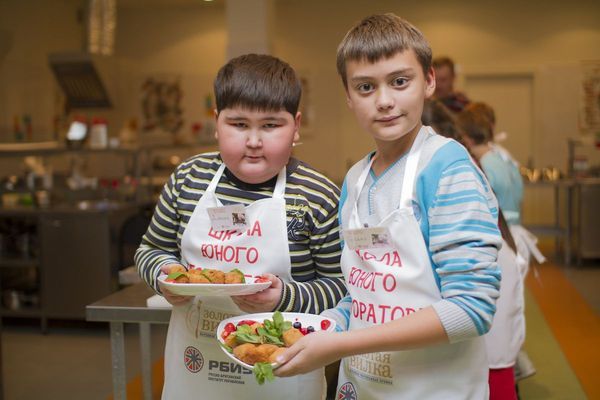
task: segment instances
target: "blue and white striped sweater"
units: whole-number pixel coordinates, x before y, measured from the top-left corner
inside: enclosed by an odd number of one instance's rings
[[[426,141],[419,164],[414,193],[414,206],[420,219],[420,227],[427,247],[435,278],[443,299],[433,305],[451,341],[454,342],[486,333],[489,329],[495,312],[495,302],[499,294],[500,272],[497,262],[497,254],[501,244],[501,236],[497,226],[498,210],[496,200],[484,176],[472,161],[466,150],[459,143],[431,134]],[[359,211],[362,220],[368,212],[376,212],[380,218],[390,213],[398,205],[406,157],[402,157],[391,167],[378,177],[371,174],[359,199]],[[347,329],[351,310],[351,299],[348,295],[334,308],[323,313],[336,320],[341,331]],[[347,197],[347,189],[345,181],[341,194],[339,210],[342,210]],[[360,169],[365,166],[366,159],[353,168]],[[344,226],[344,216],[340,214],[340,225]]]

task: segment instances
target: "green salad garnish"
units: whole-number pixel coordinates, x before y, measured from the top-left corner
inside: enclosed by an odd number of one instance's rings
[[[259,385],[265,384],[265,381],[273,381],[275,377],[273,373],[273,366],[269,363],[257,362],[254,366],[253,371],[256,379]]]
[[[183,275],[185,275],[186,272],[178,271],[177,272],[173,272],[169,274],[168,273],[167,279],[170,280],[174,280]]]

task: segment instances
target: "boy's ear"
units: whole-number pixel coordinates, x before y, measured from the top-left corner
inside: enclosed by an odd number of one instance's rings
[[[294,119],[294,134],[293,141],[294,143],[298,141],[300,137],[299,132],[299,128],[300,130],[302,116],[301,112],[298,111],[295,116]]]
[[[219,114],[216,108],[213,111],[215,118],[215,125],[217,125],[218,116]],[[218,131],[215,127],[215,135],[214,133],[215,139],[219,140],[218,139]]]
[[[429,71],[428,72],[425,77],[425,83],[426,85],[425,90],[426,98],[428,98],[432,96],[435,91],[436,84],[435,77],[435,71],[433,67],[430,67]]]
[[[347,90],[346,91],[346,101],[349,108],[351,111],[353,108],[353,104],[351,99]]]

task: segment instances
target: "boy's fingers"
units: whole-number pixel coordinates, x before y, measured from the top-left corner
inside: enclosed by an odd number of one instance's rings
[[[293,345],[293,346],[289,348],[284,352],[277,357],[276,361],[278,368],[274,370],[275,375],[282,377],[291,376],[290,370],[293,367],[293,363],[287,364],[301,351],[302,347],[297,345]]]

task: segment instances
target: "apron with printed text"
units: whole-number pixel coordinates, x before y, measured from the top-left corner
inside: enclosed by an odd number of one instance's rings
[[[399,207],[382,220],[377,226],[387,228],[391,242],[387,248],[371,248],[364,250],[353,250],[344,245],[341,262],[348,289],[352,299],[350,329],[359,329],[381,324],[406,316],[441,300],[441,294],[435,280],[426,245],[412,207],[413,189],[421,149],[426,138],[434,132],[427,127],[422,127],[408,155]],[[488,367],[484,344],[481,337],[452,344],[445,344],[414,350],[373,353],[353,356],[343,359],[340,369],[338,385],[338,398],[361,400],[365,399],[461,399],[479,400],[488,398]],[[372,160],[362,172],[357,181],[347,182],[348,198],[343,208],[350,207],[344,215],[351,215],[343,229],[357,229],[363,227],[358,215],[357,201],[371,167]]]
[[[324,377],[322,369],[307,374],[289,378],[278,378],[261,386],[256,383],[253,373],[233,362],[222,350],[215,334],[216,328],[221,320],[244,313],[233,302],[230,297],[214,296],[196,296],[192,302],[185,305],[173,307],[165,346],[165,381],[162,398],[171,400],[202,399],[298,399],[320,399],[324,390]],[[286,183],[285,166],[279,174],[272,198],[257,200],[245,208],[247,225],[246,232],[214,231],[206,208],[222,206],[214,192],[226,166],[222,164],[195,208],[182,237],[181,246],[182,263],[191,268],[212,268],[227,271],[237,267],[246,274],[254,276],[266,273],[277,275],[284,283],[292,280],[287,230],[284,192]]]

